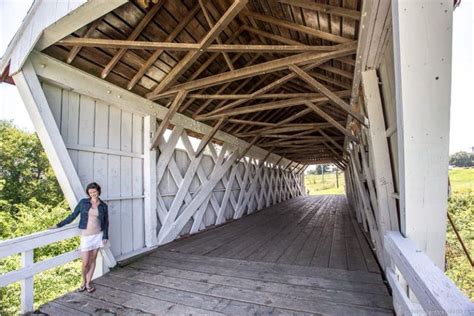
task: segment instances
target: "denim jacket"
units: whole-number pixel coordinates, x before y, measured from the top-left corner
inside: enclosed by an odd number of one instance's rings
[[[57,227],[61,227],[72,222],[80,213],[79,229],[86,229],[88,221],[88,214],[91,207],[90,199],[84,197],[78,204],[75,208],[73,212],[64,220],[57,224]],[[98,210],[101,229],[103,233],[103,239],[108,239],[108,228],[109,224],[108,217],[108,206],[101,200],[98,206]]]

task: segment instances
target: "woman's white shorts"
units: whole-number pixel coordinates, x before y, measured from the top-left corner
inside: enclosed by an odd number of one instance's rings
[[[84,252],[84,251],[88,251],[100,248],[103,246],[102,237],[103,237],[103,233],[101,231],[100,233],[92,235],[82,236],[80,238],[80,250]]]

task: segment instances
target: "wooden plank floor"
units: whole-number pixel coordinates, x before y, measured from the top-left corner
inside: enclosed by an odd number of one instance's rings
[[[291,314],[382,315],[393,314],[392,300],[384,284],[374,257],[358,225],[351,216],[344,196],[317,196],[292,199],[233,222],[169,244],[120,268],[115,269],[106,275],[94,281],[97,290],[94,294],[70,293],[41,307],[41,312],[53,315],[76,315],[109,313],[122,315],[127,314]]]

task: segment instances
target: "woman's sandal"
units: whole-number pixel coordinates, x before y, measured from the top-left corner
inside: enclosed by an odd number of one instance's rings
[[[86,290],[86,286],[85,285],[81,285],[78,290],[78,292],[84,292]]]
[[[92,286],[88,286],[90,287],[86,287],[86,291],[89,293],[93,293],[96,289]]]

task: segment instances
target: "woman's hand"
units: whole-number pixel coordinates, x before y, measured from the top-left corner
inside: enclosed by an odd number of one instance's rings
[[[106,245],[108,241],[107,239],[103,239],[102,242],[103,246],[107,246]]]
[[[54,229],[59,228],[55,225],[53,226],[48,227],[48,229],[52,230],[50,229]]]

